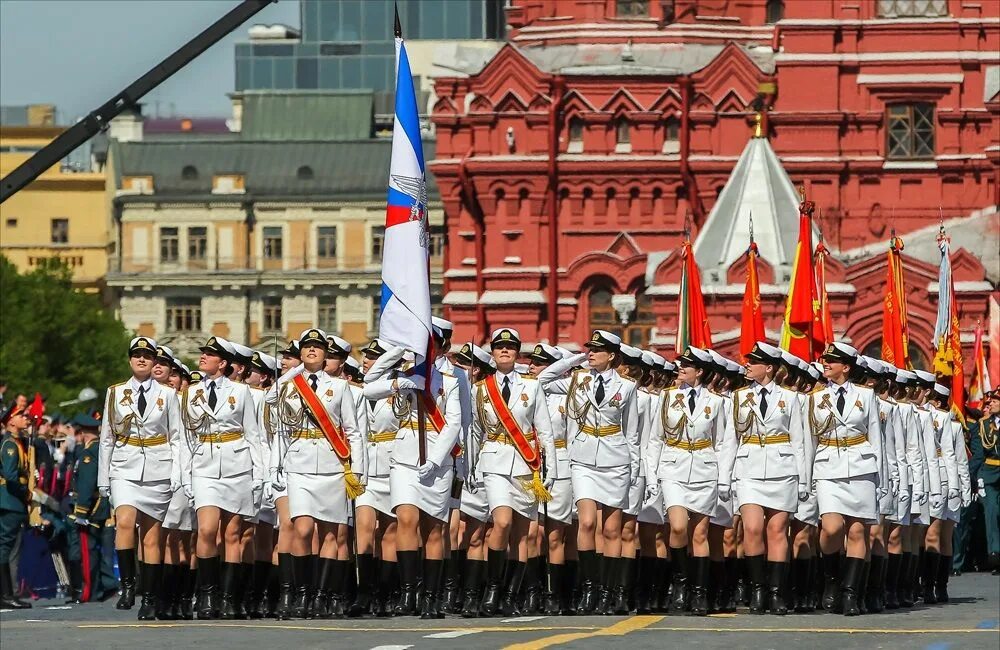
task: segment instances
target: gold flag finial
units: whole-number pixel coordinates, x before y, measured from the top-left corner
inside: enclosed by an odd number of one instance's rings
[[[755,123],[753,137],[756,138],[763,138],[762,125],[762,116],[761,112],[756,112],[754,118]]]

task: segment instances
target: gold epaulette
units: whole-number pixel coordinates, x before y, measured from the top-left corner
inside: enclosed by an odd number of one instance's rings
[[[454,378],[456,376],[455,375],[451,373],[445,372],[439,370],[439,372],[442,376]]]
[[[537,380],[537,377],[529,373],[519,373],[519,375],[522,379],[527,380]]]
[[[130,380],[127,380],[122,382],[109,386],[109,390],[111,389],[118,388],[118,387],[126,385],[129,381]]]
[[[249,388],[254,391],[259,391],[264,393],[265,389],[247,384],[248,388]]]
[[[826,386],[815,387],[812,391],[810,391],[809,395],[814,395],[826,389]]]

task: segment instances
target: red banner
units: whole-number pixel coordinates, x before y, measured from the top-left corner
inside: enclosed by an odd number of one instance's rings
[[[766,340],[764,322],[761,304],[758,274],[756,261],[758,254],[758,248],[752,240],[748,252],[747,278],[742,310],[740,350],[743,361],[757,342]]]
[[[820,320],[819,324],[823,337],[824,347],[834,342],[834,337],[832,321],[832,316],[829,304],[826,286],[825,267],[826,256],[830,255],[823,242],[821,237],[816,249],[816,282],[818,294],[819,306],[819,311],[818,316]]]
[[[884,301],[883,319],[882,360],[902,369],[911,369],[911,365],[908,350],[908,335],[906,301],[901,254],[903,243],[900,238],[893,236],[890,241],[890,247],[888,252],[887,283]]]
[[[678,328],[675,347],[679,355],[689,346],[708,348],[712,347],[711,333],[700,283],[700,272],[696,262],[690,240],[685,240],[682,249],[683,262],[680,292]]]
[[[973,353],[974,368],[967,399],[968,406],[981,410],[983,406],[983,395],[991,390],[990,378],[986,365],[985,353],[983,345],[983,331],[981,322],[977,322],[975,333],[975,339]]]
[[[803,200],[800,204],[800,232],[794,260],[791,284],[787,301],[781,343],[781,347],[798,357],[808,361],[816,361],[825,348],[825,344],[820,315],[812,246],[812,213],[814,209],[814,202]]]

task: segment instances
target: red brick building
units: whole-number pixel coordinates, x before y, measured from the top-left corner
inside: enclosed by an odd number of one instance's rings
[[[1000,270],[1000,4],[950,0],[773,1],[768,0],[516,0],[508,10],[511,37],[491,56],[459,51],[436,80],[436,159],[430,165],[440,187],[448,228],[444,301],[459,339],[478,338],[499,324],[519,328],[525,341],[580,342],[594,326],[618,330],[634,343],[670,349],[675,334],[680,244],[687,228],[695,242],[716,345],[725,354],[737,346],[750,211],[765,263],[761,278],[770,332],[778,333],[797,232],[797,187],[817,203],[816,222],[834,256],[827,270],[837,335],[862,348],[879,345],[887,241],[893,228],[906,241],[906,268],[912,337],[919,361],[931,355],[939,254],[934,240],[942,218],[953,241],[962,324],[969,337],[977,319],[991,320],[993,352],[1000,340],[995,302]]]

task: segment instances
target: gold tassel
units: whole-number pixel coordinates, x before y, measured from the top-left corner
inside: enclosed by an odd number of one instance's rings
[[[549,491],[545,488],[539,471],[534,471],[531,481],[527,484],[528,491],[534,495],[538,503],[546,503],[552,501],[552,496]]]
[[[346,492],[349,499],[355,499],[365,492],[365,486],[362,485],[356,474],[353,473],[349,462],[343,462]]]

